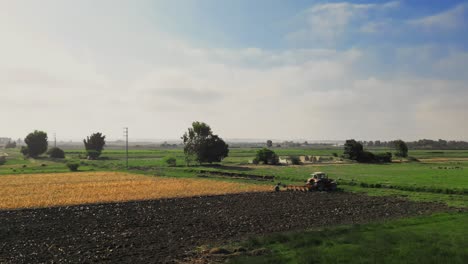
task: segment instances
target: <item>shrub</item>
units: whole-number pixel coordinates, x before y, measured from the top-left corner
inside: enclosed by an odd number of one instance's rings
[[[20,150],[20,151],[25,157],[29,156],[29,151],[28,147],[24,146],[22,146]]]
[[[371,152],[367,151],[362,151],[360,155],[358,156],[357,161],[360,162],[367,163],[374,162],[376,159],[375,155]]]
[[[263,162],[264,164],[277,165],[279,162],[279,158],[274,151],[271,150],[266,148],[265,148],[258,150],[255,157],[259,162]]]
[[[78,169],[80,165],[78,162],[71,161],[66,164],[66,165],[69,169],[71,171],[78,171]]]
[[[252,161],[252,164],[256,164],[255,165],[259,164],[259,160],[256,158],[255,157]]]
[[[296,156],[290,156],[289,159],[290,157],[291,164],[296,165],[300,165],[301,163],[300,158]]]
[[[54,158],[61,159],[65,158],[65,154],[63,150],[59,148],[55,147],[54,147],[50,149],[49,150],[47,153],[48,154],[50,158]]]
[[[390,152],[385,152],[387,153],[383,153],[375,154],[375,161],[377,162],[388,163],[392,162],[392,153]]]
[[[167,166],[171,167],[175,167],[176,165],[176,158],[174,157],[165,157],[164,159],[164,163],[165,162]]]
[[[0,165],[2,165],[6,163],[6,157],[4,156],[0,156]]]
[[[338,157],[338,155],[335,151],[333,154],[332,152],[333,157]]]

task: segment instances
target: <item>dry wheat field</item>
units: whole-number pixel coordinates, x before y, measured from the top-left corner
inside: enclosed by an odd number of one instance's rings
[[[205,179],[173,178],[155,177],[119,172],[79,172],[74,173],[27,174],[21,175],[8,175],[0,177],[0,209],[30,208],[81,204],[106,202],[140,200],[166,198],[199,196],[204,195],[217,195],[233,193],[265,191],[270,190],[272,186],[218,181]]]

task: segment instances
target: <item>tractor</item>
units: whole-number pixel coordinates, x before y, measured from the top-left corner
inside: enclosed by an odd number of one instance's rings
[[[298,185],[287,185],[285,186],[287,191],[335,191],[337,188],[337,183],[333,180],[328,178],[328,176],[323,172],[315,172],[311,174],[312,177],[307,180],[305,185],[300,186]],[[275,191],[279,191],[280,189],[280,183],[275,186]]]

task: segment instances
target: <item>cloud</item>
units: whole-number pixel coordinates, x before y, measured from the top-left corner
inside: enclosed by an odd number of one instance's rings
[[[452,30],[457,29],[465,25],[465,21],[464,16],[467,6],[467,4],[460,4],[446,11],[437,14],[415,19],[409,20],[408,23],[409,25],[420,28],[430,31],[435,30]]]
[[[80,17],[64,29],[59,29],[55,11],[46,18],[42,14],[31,21],[18,22],[18,16],[2,17],[6,23],[0,24],[2,39],[0,43],[0,86],[2,97],[0,112],[7,113],[3,122],[10,124],[1,132],[18,138],[33,129],[44,129],[69,138],[80,138],[95,130],[103,132],[111,138],[120,138],[122,126],[130,126],[133,138],[178,138],[193,120],[207,121],[221,136],[228,138],[276,138],[341,139],[354,137],[358,139],[382,139],[431,137],[461,139],[468,128],[466,122],[459,122],[468,112],[462,100],[468,97],[466,81],[453,75],[463,76],[468,62],[466,51],[431,45],[412,45],[391,47],[388,55],[378,45],[375,49],[349,46],[339,49],[333,47],[269,49],[259,47],[213,48],[196,45],[191,41],[139,23],[136,17],[123,22],[120,13],[126,6],[106,12],[105,23],[101,23],[99,16]],[[315,5],[300,15],[303,21],[309,21],[292,31],[305,30],[312,38],[333,41],[340,37],[328,32],[334,29],[344,34],[350,23],[357,22],[356,31],[370,18],[375,24],[368,31],[380,31],[384,20],[375,20],[370,11],[383,12],[399,7],[396,1],[382,4],[357,4],[343,3]],[[83,22],[78,31],[69,30]]]
[[[351,33],[353,27],[357,24],[361,24],[367,22],[370,16],[370,11],[372,11],[372,17],[385,11],[399,7],[400,3],[399,0],[380,4],[357,4],[346,2],[335,3],[317,4],[306,10],[296,19],[303,26],[299,29],[287,34],[286,38],[290,43],[311,42],[316,42],[321,45],[332,46],[345,37],[344,35]],[[372,30],[370,23],[364,30]],[[381,22],[372,22],[376,24]]]

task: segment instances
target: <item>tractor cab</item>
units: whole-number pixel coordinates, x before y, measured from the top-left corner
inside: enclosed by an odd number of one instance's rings
[[[315,179],[326,179],[328,178],[326,174],[323,172],[314,172],[316,173],[312,173],[311,176]]]
[[[309,184],[313,184],[323,179],[328,179],[327,175],[323,172],[315,172],[311,174],[312,177],[308,179],[306,183]]]

